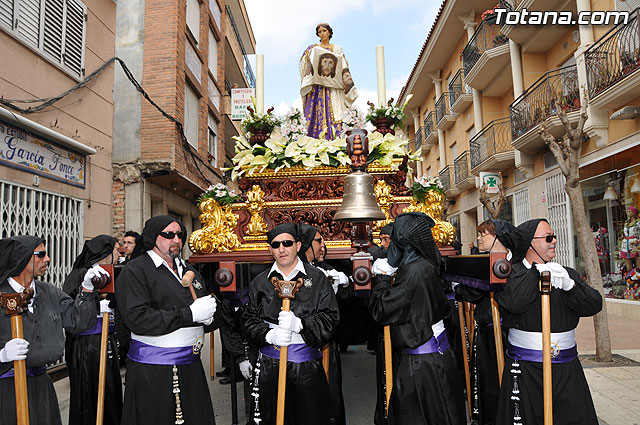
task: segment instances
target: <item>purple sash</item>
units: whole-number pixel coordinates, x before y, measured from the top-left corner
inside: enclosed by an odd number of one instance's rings
[[[455,300],[455,292],[448,292],[450,293],[446,293],[446,296],[449,301],[454,300]]]
[[[542,363],[543,362],[542,355],[542,350],[537,350],[524,348],[508,344],[506,353],[511,359]],[[558,352],[552,351],[552,357],[551,359],[552,363],[567,363],[576,359],[578,354],[577,349],[577,345],[574,346],[567,349],[559,350]]]
[[[425,343],[418,347],[413,349],[403,349],[403,353],[408,354],[418,355],[423,354],[438,353],[442,354],[450,347],[447,336],[446,337],[446,332],[441,332],[438,336],[434,336]]]
[[[46,372],[46,366],[40,366],[42,367],[34,368],[27,368],[26,371],[26,375],[30,377],[38,376]],[[1,375],[0,374],[0,378],[7,378],[14,377],[14,370],[13,368]]]
[[[91,335],[100,334],[102,333],[102,329],[103,317],[98,317],[95,326],[82,332],[75,334],[76,335]],[[113,323],[109,323],[108,332],[112,334],[115,330],[115,324]]]
[[[158,347],[146,344],[137,340],[131,340],[128,354],[128,358],[138,363],[162,365],[179,365],[190,364],[199,359],[200,350],[194,353],[194,346],[182,347]]]
[[[322,352],[317,348],[311,347],[306,344],[293,344],[288,347],[288,351],[287,362],[302,363],[308,361],[317,360],[322,357]],[[280,359],[280,346],[268,345],[260,348],[260,352],[264,355],[274,359]]]

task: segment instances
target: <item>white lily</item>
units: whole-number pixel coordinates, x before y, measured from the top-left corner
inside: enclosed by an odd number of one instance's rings
[[[237,164],[238,167],[241,167],[245,165],[250,164],[253,160],[255,158],[253,154],[249,153],[240,158]]]
[[[291,158],[296,156],[302,153],[303,149],[296,143],[289,143],[286,148],[285,151],[285,156]]]
[[[316,155],[314,154],[307,157],[302,160],[302,163],[306,168],[310,169],[320,165],[320,162],[316,160]]]
[[[232,139],[236,141],[235,148],[236,152],[240,151],[244,149],[248,149],[251,150],[252,148],[251,144],[242,136],[233,136]]]
[[[326,151],[318,154],[318,156],[320,160],[321,163],[326,165],[330,165],[330,159],[328,154]]]
[[[274,154],[276,154],[284,152],[286,145],[287,147],[287,143],[286,139],[280,138],[276,138],[270,137],[265,143],[265,147],[269,148]]]

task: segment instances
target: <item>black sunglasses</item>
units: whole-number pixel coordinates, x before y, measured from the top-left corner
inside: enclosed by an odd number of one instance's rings
[[[547,243],[551,243],[554,239],[557,239],[557,236],[554,234],[550,235],[542,236],[534,236],[533,239],[542,239],[544,238]]]
[[[40,258],[44,258],[47,254],[46,250],[41,250],[43,251],[34,251],[33,254],[34,255],[38,256]]]
[[[185,232],[181,231],[180,232],[162,231],[164,232],[160,232],[159,235],[166,239],[174,239],[176,235],[177,236],[181,239],[185,236]]]
[[[284,247],[292,247],[295,241],[293,240],[284,240],[282,241],[275,241],[270,243],[270,246],[274,249],[278,249],[280,246],[281,243]]]

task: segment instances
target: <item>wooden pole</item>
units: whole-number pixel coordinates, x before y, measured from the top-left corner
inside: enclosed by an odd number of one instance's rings
[[[14,381],[16,396],[17,425],[29,425],[29,419],[28,398],[26,376],[26,360],[14,360],[13,364],[14,372]],[[24,339],[22,320],[22,315],[11,315],[12,338],[19,338]]]
[[[100,351],[99,372],[98,391],[96,425],[103,425],[104,411],[105,387],[106,383],[106,373],[107,353],[109,325],[109,313],[103,313],[102,317],[101,344]]]
[[[287,367],[288,347],[285,346],[280,348],[279,373],[278,378],[277,407],[276,425],[284,425],[285,396],[286,392],[286,377]],[[282,304],[282,311],[290,311],[290,301],[288,298],[284,298]]]
[[[390,333],[390,328],[388,325],[383,327],[384,338],[385,372],[386,401],[386,415],[388,416],[390,398],[393,387],[393,381],[392,358],[392,347]]]
[[[549,272],[542,272],[540,283],[542,313],[543,365],[543,385],[544,407],[544,425],[553,425],[552,384],[551,344],[550,313],[550,296],[551,288]]]
[[[499,310],[498,305],[494,297],[494,292],[490,292],[490,296],[492,313],[493,324],[496,353],[498,370],[499,384],[501,387],[504,365],[504,354],[502,336],[500,318]]]
[[[458,312],[460,325],[461,339],[461,344],[463,352],[463,364],[465,376],[466,389],[469,409],[469,416],[472,417],[471,390],[470,380],[469,359],[467,348],[467,338],[465,332],[466,322],[465,324],[464,302],[458,302]]]
[[[214,381],[215,377],[215,369],[214,348],[214,331],[213,331],[209,333],[210,339],[209,350],[210,348],[210,380]]]
[[[329,361],[330,359],[329,344],[325,344],[323,347],[322,352],[322,362],[325,373],[327,380],[328,383],[329,381]]]
[[[467,310],[468,319],[467,326],[469,338],[469,341],[470,347],[473,347],[473,344],[475,336],[475,321],[474,317],[475,305],[471,303],[467,303],[466,305],[468,309]]]

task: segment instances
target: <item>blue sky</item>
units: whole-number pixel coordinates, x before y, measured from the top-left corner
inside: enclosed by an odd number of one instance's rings
[[[356,105],[364,112],[367,101],[377,102],[376,62],[375,45],[383,45],[385,49],[385,65],[387,96],[396,98],[408,78],[440,5],[440,0],[325,0],[321,2],[314,2],[295,0],[244,0],[256,40],[256,51],[265,55],[265,109],[275,105],[277,113],[285,113],[291,105],[300,108],[298,60],[308,45],[318,42],[314,27],[321,22],[328,22],[335,32],[331,41],[342,46],[348,61],[359,95]],[[255,72],[255,55],[250,59]]]

